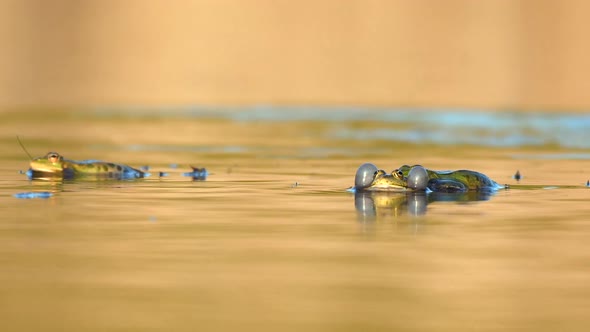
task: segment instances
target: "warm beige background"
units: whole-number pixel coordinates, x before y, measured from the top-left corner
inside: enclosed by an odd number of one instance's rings
[[[590,105],[590,1],[457,0],[453,1],[423,0],[197,0],[193,1],[99,0],[0,0],[0,106],[35,105],[174,105],[217,104],[224,105],[281,104],[414,106],[586,110]]]

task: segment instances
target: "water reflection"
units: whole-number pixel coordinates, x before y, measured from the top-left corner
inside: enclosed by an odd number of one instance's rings
[[[201,119],[220,118],[242,123],[281,122],[331,122],[338,123],[337,129],[321,131],[331,139],[342,140],[380,140],[417,143],[433,143],[446,145],[467,144],[482,146],[517,147],[525,145],[540,146],[551,144],[571,148],[589,148],[587,128],[590,124],[590,115],[571,113],[550,113],[488,112],[465,109],[450,109],[434,111],[427,109],[392,109],[340,107],[334,109],[319,107],[280,107],[259,105],[252,107],[242,107],[238,109],[202,107],[194,106],[189,108],[135,109],[131,112],[121,108],[98,108],[94,110],[94,116],[100,118],[120,118],[122,113],[137,120],[143,118]],[[129,149],[148,151],[169,150],[170,146],[154,145],[129,145]],[[212,149],[233,153],[252,149],[248,146],[236,145]],[[357,123],[369,119],[382,126],[365,128],[343,124]],[[185,149],[201,151],[202,147],[179,147]],[[391,130],[391,125],[401,124],[401,127]]]
[[[45,177],[43,178],[30,179],[29,184],[30,184],[30,188],[34,192],[48,191],[54,193],[60,192],[64,190],[64,183],[72,182],[69,180],[65,180],[60,177]]]
[[[100,177],[84,177],[73,179],[65,179],[60,176],[48,176],[31,179],[30,178],[29,185],[25,190],[29,190],[13,196],[19,198],[47,198],[51,197],[55,194],[63,192],[77,190],[80,188],[90,189],[101,188],[109,188],[120,187],[126,183],[137,183],[139,179],[119,179]]]
[[[473,191],[457,193],[451,193],[433,192],[429,193],[421,192],[387,192],[365,191],[359,191],[355,193],[355,207],[360,222],[371,222],[383,218],[399,217],[403,215],[420,216],[426,214],[428,204],[436,202],[468,202],[489,200],[494,192],[477,191]]]

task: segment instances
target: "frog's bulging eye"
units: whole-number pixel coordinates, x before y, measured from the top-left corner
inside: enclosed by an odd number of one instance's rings
[[[47,158],[50,162],[55,163],[58,161],[59,161],[60,157],[59,154],[53,152],[49,152],[51,153],[48,153]]]
[[[403,172],[398,169],[396,169],[391,172],[391,176],[392,176],[399,179],[403,179]]]
[[[374,174],[374,178],[382,176],[383,176],[387,173],[383,170],[381,169],[377,171]]]

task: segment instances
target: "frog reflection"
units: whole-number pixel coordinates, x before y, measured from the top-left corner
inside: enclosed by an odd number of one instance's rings
[[[397,217],[405,215],[418,216],[426,214],[428,205],[437,202],[469,202],[489,200],[493,192],[481,191],[457,192],[450,193],[446,192],[419,192],[363,191],[356,191],[354,195],[355,207],[360,221],[367,222],[373,221],[379,219]]]

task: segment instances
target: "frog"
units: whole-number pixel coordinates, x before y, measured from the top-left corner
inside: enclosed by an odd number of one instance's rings
[[[87,160],[77,161],[66,159],[57,152],[48,152],[45,156],[31,159],[28,175],[32,178],[60,177],[64,179],[70,179],[83,176],[92,176],[104,178],[124,179],[143,178],[150,174],[126,165],[96,160]]]
[[[404,165],[388,173],[371,163],[364,163],[358,169],[355,176],[355,184],[354,189],[357,191],[420,191],[453,193],[458,192],[481,191],[489,192],[508,187],[500,185],[482,173],[469,170],[443,171],[436,171],[427,169],[420,165]]]

